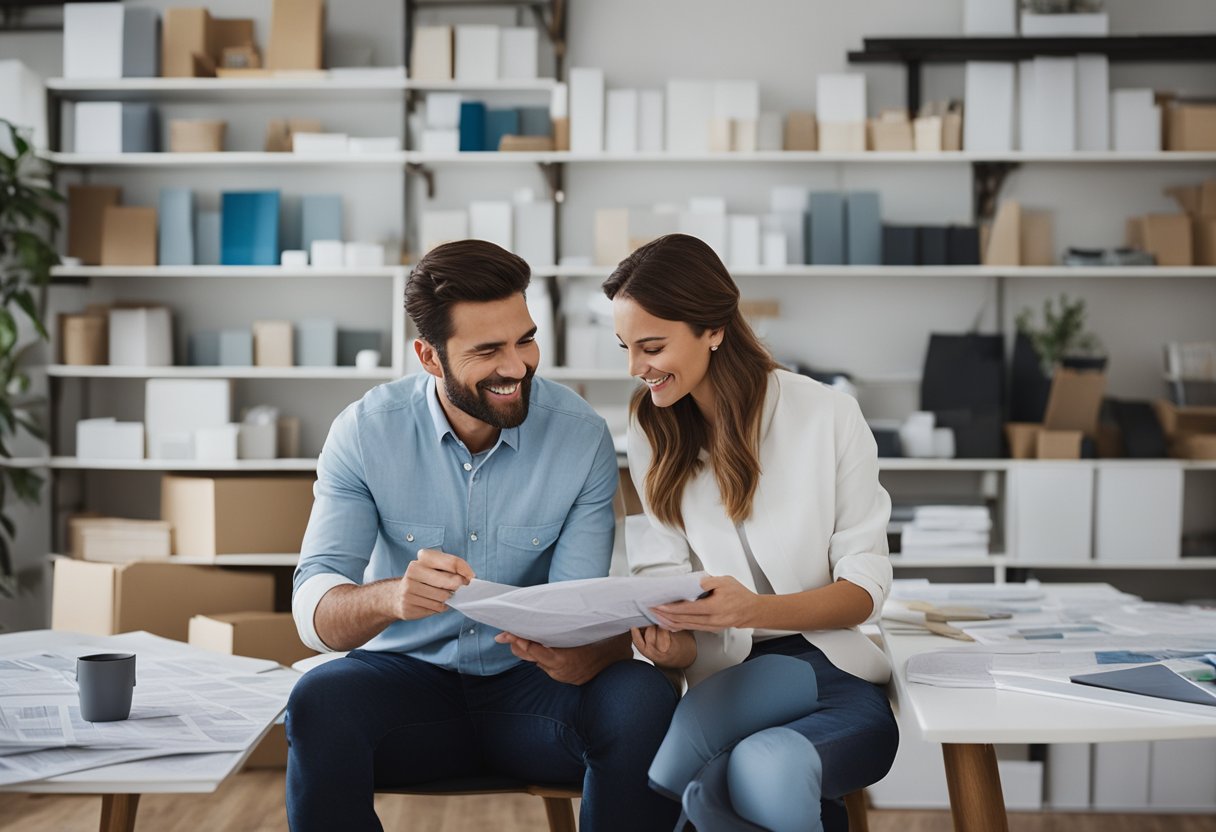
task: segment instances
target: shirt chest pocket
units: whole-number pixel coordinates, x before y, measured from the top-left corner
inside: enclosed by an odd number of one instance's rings
[[[393,550],[404,553],[406,560],[415,560],[420,549],[442,549],[445,533],[445,526],[384,519],[383,524],[384,533]]]
[[[563,524],[560,522],[537,526],[500,526],[498,530],[498,540],[499,544],[524,552],[530,552],[534,555],[538,555],[553,546],[559,537]]]

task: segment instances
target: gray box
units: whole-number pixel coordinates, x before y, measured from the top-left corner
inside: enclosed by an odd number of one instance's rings
[[[519,134],[525,136],[551,136],[553,131],[550,109],[546,107],[522,107],[518,109],[519,115]]]
[[[301,221],[301,250],[311,251],[312,242],[319,240],[345,240],[342,229],[343,223],[343,209],[341,197],[337,195],[323,195],[319,194],[302,196]]]
[[[147,103],[123,103],[121,108],[122,116],[122,153],[144,153],[157,152],[159,148],[159,123],[155,107]]]
[[[362,350],[375,350],[384,355],[382,348],[383,340],[383,332],[376,330],[338,330],[337,337],[337,362],[339,366],[354,366],[357,353]]]
[[[852,265],[882,265],[882,231],[880,198],[878,192],[855,192],[847,195],[846,233],[847,237],[847,264]]]
[[[218,350],[219,362],[220,366],[237,367],[253,366],[253,338],[251,329],[229,329],[218,332]]]
[[[194,245],[194,215],[192,190],[184,188],[162,188],[160,192],[158,216],[158,265],[191,265],[195,264]]]
[[[809,263],[816,265],[845,265],[845,201],[839,192],[817,192],[810,195],[810,252]]]
[[[216,366],[220,364],[220,332],[208,330],[193,333],[189,336],[188,363],[192,366]]]
[[[124,10],[122,44],[122,77],[156,77],[160,75],[159,63],[160,29],[160,20],[158,11],[153,8],[126,6]]]
[[[196,211],[195,216],[195,264],[208,266],[221,264],[221,215],[219,211]]]
[[[337,366],[337,329],[335,319],[306,319],[296,323],[294,331],[295,366],[329,367]]]

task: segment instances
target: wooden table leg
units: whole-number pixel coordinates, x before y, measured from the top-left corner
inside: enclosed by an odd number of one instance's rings
[[[942,748],[955,832],[1008,832],[1008,825],[994,747],[990,744],[943,744]]]
[[[103,799],[100,827],[100,832],[134,832],[137,811],[140,794],[104,794]]]

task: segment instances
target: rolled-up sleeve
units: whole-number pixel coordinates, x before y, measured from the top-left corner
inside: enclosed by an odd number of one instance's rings
[[[829,544],[829,559],[834,580],[846,580],[866,590],[871,596],[873,608],[866,622],[878,620],[891,585],[892,572],[887,541],[887,530],[891,509],[890,497],[878,481],[877,444],[855,401],[849,398],[841,415],[843,429],[837,433],[835,525]]]
[[[574,503],[567,514],[554,550],[549,572],[549,581],[554,582],[607,576],[611,560],[615,526],[613,506],[619,475],[612,438],[607,426],[603,425],[600,439],[586,479]]]
[[[379,514],[366,482],[358,430],[357,405],[351,405],[334,421],[318,461],[318,478],[314,488],[314,502],[293,583],[292,612],[301,640],[312,649],[324,652],[331,651],[316,632],[314,619],[316,610],[323,596],[337,585],[360,584],[377,539]]]

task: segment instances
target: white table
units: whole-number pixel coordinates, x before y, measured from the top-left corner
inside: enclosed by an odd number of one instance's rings
[[[188,754],[115,764],[47,778],[0,787],[0,791],[26,793],[97,794],[102,796],[100,832],[133,832],[140,796],[152,793],[212,793],[231,775],[238,771],[252,752],[274,725],[273,720],[244,750],[224,753]],[[11,654],[36,649],[52,650],[71,644],[89,644],[101,650],[107,647],[106,638],[47,630],[37,630],[0,635],[0,653]],[[150,774],[150,762],[154,762],[155,774]]]
[[[905,676],[906,661],[915,654],[938,650],[957,649],[960,643],[934,636],[884,632],[884,648],[892,663],[893,675],[889,693],[905,724],[916,724],[923,739],[942,744],[954,829],[969,832],[1006,832],[1008,827],[993,743],[1024,744],[1089,743],[1216,737],[1216,719],[1173,715],[998,689],[950,688],[908,683]]]

